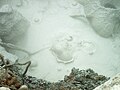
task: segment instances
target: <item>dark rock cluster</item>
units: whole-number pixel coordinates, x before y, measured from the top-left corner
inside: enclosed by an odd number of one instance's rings
[[[102,75],[99,75],[92,70],[93,69],[81,70],[73,68],[69,76],[65,76],[64,79],[54,83],[45,81],[46,80],[38,79],[34,78],[36,77],[26,76],[24,79],[24,84],[26,84],[30,89],[31,90],[93,90],[93,89],[107,81],[109,78],[106,77]]]
[[[80,70],[75,68],[72,69],[70,74],[68,76],[66,75],[64,76],[64,80],[61,80],[57,82],[49,82],[45,80],[41,79],[37,79],[36,77],[28,76],[26,73],[30,64],[31,63],[27,62],[23,64],[18,63],[18,61],[17,60],[14,64],[10,64],[12,63],[8,60],[6,60],[5,61],[4,56],[0,55],[0,87],[7,87],[11,89],[12,90],[20,90],[18,89],[24,85],[26,85],[29,90],[92,90],[98,86],[102,84],[108,80],[110,79],[102,75],[99,75],[96,73],[91,69],[84,70]],[[27,65],[27,67],[25,69],[20,65]],[[25,90],[27,90],[26,88]]]

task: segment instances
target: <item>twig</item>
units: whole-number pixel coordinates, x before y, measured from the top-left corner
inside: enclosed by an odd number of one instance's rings
[[[22,74],[23,78],[26,74],[31,64],[31,61],[29,61],[27,62],[22,64],[20,63],[14,64],[17,65],[24,65],[28,64],[26,68],[25,69],[24,73]]]
[[[6,47],[13,50],[18,50],[28,54],[29,55],[30,55],[32,54],[28,51],[19,47],[14,45],[15,44],[7,43],[0,42],[0,45],[4,47]]]
[[[26,62],[21,64],[22,63],[18,63],[18,58],[14,64],[10,64],[8,60],[5,62],[4,56],[0,55],[0,58],[3,63],[3,68],[7,69],[6,70],[6,76],[8,72],[8,68],[15,65],[24,65],[28,64],[26,68],[25,69],[25,70],[22,75],[24,77],[26,74],[31,64],[31,61]]]
[[[1,41],[0,42],[1,47],[2,46],[10,49],[15,50],[21,51],[27,54],[28,55],[28,59],[29,58],[34,55],[44,50],[45,48],[46,50],[49,46],[39,49],[39,50],[32,53],[22,48],[10,43],[5,43]]]

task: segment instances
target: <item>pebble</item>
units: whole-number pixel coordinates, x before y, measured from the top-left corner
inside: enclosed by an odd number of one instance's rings
[[[19,89],[20,90],[28,90],[28,87],[26,85],[22,85]]]
[[[0,90],[11,90],[9,88],[5,87],[0,87]]]

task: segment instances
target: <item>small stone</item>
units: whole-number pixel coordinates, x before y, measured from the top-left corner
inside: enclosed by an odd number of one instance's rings
[[[20,88],[21,84],[19,82],[15,84],[16,89],[17,88]]]
[[[12,85],[14,81],[12,80],[7,80],[7,85],[10,86]]]
[[[0,90],[11,90],[9,88],[5,87],[0,87]]]
[[[8,81],[9,80],[13,79],[12,78],[12,77],[9,73],[7,76]]]
[[[19,89],[20,90],[28,90],[28,87],[26,85],[22,85]]]

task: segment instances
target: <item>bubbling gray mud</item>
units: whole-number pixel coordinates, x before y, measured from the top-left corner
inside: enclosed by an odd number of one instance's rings
[[[75,56],[75,52],[80,51],[84,52],[90,55],[94,54],[96,51],[96,47],[94,43],[89,41],[82,41],[76,42],[75,38],[77,39],[75,35],[63,34],[64,35],[59,35],[61,36],[57,38],[56,36],[56,38],[53,42],[51,46],[50,50],[54,56],[55,56],[57,61],[63,63],[65,63],[66,64],[74,61],[77,55],[77,53]]]
[[[26,0],[21,0],[23,1],[22,5],[19,1],[20,0],[15,1],[13,0],[6,2],[4,1],[6,0],[1,0],[1,4],[8,4],[13,8],[13,12],[15,10],[21,14],[22,15],[19,15],[29,21],[26,22],[30,22],[30,25],[28,30],[27,35],[19,36],[22,38],[25,36],[24,39],[18,40],[18,42],[15,42],[17,46],[23,47],[24,48],[28,51],[33,52],[41,49],[42,48],[41,52],[38,53],[28,59],[22,59],[19,61],[23,62],[31,60],[32,64],[33,64],[28,72],[28,75],[30,75],[34,76],[38,78],[42,78],[51,81],[57,81],[63,79],[64,75],[68,74],[73,67],[76,67],[82,69],[92,68],[93,69],[97,72],[103,75],[110,76],[112,76],[119,72],[119,65],[117,65],[119,62],[120,57],[119,56],[119,52],[117,52],[119,48],[118,40],[116,40],[116,35],[117,34],[112,34],[112,39],[110,38],[104,38],[95,33],[94,30],[88,22],[82,17],[83,20],[80,19],[78,20],[70,17],[73,15],[78,15],[82,13],[82,15],[89,14],[89,12],[87,12],[83,9],[82,5],[81,5],[73,0],[43,0],[45,1],[39,0]],[[104,19],[98,20],[99,27],[101,31],[97,30],[107,37],[111,36],[111,32],[113,33],[113,30],[110,31],[106,29],[103,29],[101,23],[103,20],[107,20],[105,16]],[[95,19],[97,18],[97,14],[95,13]],[[20,58],[24,58],[24,56],[20,55]],[[14,54],[18,54],[18,52],[13,52]],[[114,7],[118,8],[115,4]],[[87,19],[91,19],[88,16]],[[21,30],[24,28],[18,28]],[[61,31],[63,35],[62,37],[61,35]],[[8,34],[12,36],[14,35],[12,34]],[[115,62],[115,68],[113,66]],[[91,7],[94,6],[92,3]],[[107,8],[111,6],[106,6]],[[92,11],[88,9],[88,11],[90,11],[91,12]],[[112,24],[111,27],[113,22],[109,22]],[[17,28],[20,25],[18,24]],[[10,28],[15,26],[10,25],[12,26]],[[13,30],[14,29],[9,29],[9,30]],[[21,24],[24,25],[24,23]],[[85,14],[84,11],[86,12]]]

